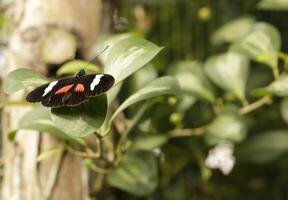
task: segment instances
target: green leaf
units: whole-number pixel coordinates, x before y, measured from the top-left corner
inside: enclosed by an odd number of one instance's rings
[[[205,75],[203,71],[203,66],[198,62],[185,61],[187,62],[180,62],[175,65],[172,66],[170,71],[168,73],[176,77],[184,94],[191,95],[195,97],[199,97],[206,100],[212,103],[215,99],[214,92],[214,90],[211,84]]]
[[[230,50],[238,52],[249,57],[254,60],[258,62],[264,63],[272,68],[276,68],[278,64],[278,54],[280,50],[281,44],[281,40],[279,31],[273,26],[267,23],[261,23],[256,23],[248,34],[240,40],[234,43],[230,48]]]
[[[288,1],[286,0],[264,0],[260,1],[257,5],[258,10],[259,9],[268,10],[288,10]]]
[[[286,98],[282,100],[280,108],[281,115],[285,122],[288,124],[288,98]]]
[[[33,87],[41,85],[46,83],[50,81],[44,76],[37,72],[30,69],[24,68],[19,68],[21,69],[17,69],[9,73],[7,77],[4,79],[3,88],[6,93],[11,94],[18,91],[26,88],[30,86],[34,86]]]
[[[255,97],[259,97],[270,96],[273,94],[271,90],[270,89],[266,87],[261,87],[263,88],[256,88],[251,91],[251,96]]]
[[[213,33],[212,38],[212,43],[216,44],[220,44],[226,42],[234,42],[238,40],[248,33],[251,29],[254,23],[255,23],[255,19],[254,18],[249,16],[244,16],[246,17],[243,17],[230,21],[219,28]]]
[[[281,97],[283,97],[288,96],[288,77],[287,75],[283,75],[285,76],[282,76],[278,79],[270,84],[267,88],[269,90],[275,95]]]
[[[66,140],[71,140],[71,138],[62,131],[56,127],[55,126],[51,119],[51,114],[50,109],[43,107],[38,107],[26,113],[21,119],[18,125],[19,129],[26,129],[37,130],[37,131],[49,133],[61,139]]]
[[[139,137],[135,140],[133,142],[131,147],[130,148],[134,150],[141,150],[150,151],[156,148],[161,146],[167,142],[168,141],[168,137],[164,135],[151,135],[147,136],[143,136]]]
[[[38,155],[37,160],[39,162],[48,158],[56,154],[61,154],[64,150],[65,149],[64,146],[60,146],[62,147],[54,147],[43,151],[43,153],[42,151],[40,155]]]
[[[74,60],[69,62],[68,62],[63,65],[58,69],[57,74],[57,75],[70,74],[75,74],[81,70],[82,69],[83,69],[88,72],[92,72],[97,73],[101,72],[100,67],[95,65],[95,64],[82,60]]]
[[[127,152],[124,156],[119,166],[109,171],[108,176],[108,180],[109,184],[115,187],[130,193],[137,196],[143,196],[147,195],[151,193],[156,189],[158,182],[158,178],[157,161],[155,157],[152,153],[148,152],[140,151],[135,152]]]
[[[107,98],[106,94],[93,98],[91,98],[86,102],[76,107],[63,107],[52,109],[52,115],[51,113],[52,120],[57,128],[64,132],[68,135],[72,137],[83,137],[92,133],[96,131],[102,124],[104,122],[107,110]]]
[[[114,113],[111,118],[109,124],[110,125],[116,116],[125,109],[130,106],[138,102],[149,99],[155,97],[165,95],[171,95],[180,96],[180,92],[181,92],[178,81],[175,78],[167,76],[166,77],[162,77],[152,82],[145,87],[141,89],[137,92],[132,95],[123,102],[120,106]]]
[[[239,142],[243,140],[246,136],[247,132],[247,127],[242,118],[236,114],[232,114],[224,113],[217,116],[208,127],[207,131],[209,132],[207,133],[205,137],[206,141],[210,144],[216,144],[220,142]]]
[[[236,53],[229,52],[224,54],[219,55],[209,58],[205,65],[205,72],[214,83],[223,89],[231,92],[235,94],[241,101],[245,101],[245,91],[246,83],[249,71],[249,63],[246,57]]]
[[[105,73],[111,74],[115,79],[115,84],[123,80],[136,71],[145,65],[155,57],[159,53],[162,48],[144,39],[138,37],[134,35],[125,35],[125,37],[116,36],[117,39],[110,39],[112,48],[110,48],[104,53],[100,56],[102,60],[105,65]]]
[[[265,162],[270,162],[276,159],[284,153],[288,151],[288,131],[286,130],[275,130],[271,131],[268,131],[257,135],[252,137],[244,142],[236,149],[236,154],[239,159],[262,163]]]

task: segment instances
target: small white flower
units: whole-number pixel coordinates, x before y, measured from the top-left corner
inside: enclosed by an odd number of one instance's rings
[[[222,171],[223,174],[228,175],[231,171],[232,170],[235,163],[235,158],[233,155],[233,146],[229,144],[219,144],[214,147],[214,149],[209,150],[209,154],[205,162],[206,166],[212,169],[217,169],[217,168]]]

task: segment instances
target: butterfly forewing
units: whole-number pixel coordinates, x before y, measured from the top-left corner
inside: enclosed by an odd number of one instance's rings
[[[80,83],[82,83],[85,87],[85,96],[87,97],[91,97],[99,95],[107,91],[112,87],[114,83],[114,77],[108,74],[89,74],[91,75],[87,75],[80,78]]]

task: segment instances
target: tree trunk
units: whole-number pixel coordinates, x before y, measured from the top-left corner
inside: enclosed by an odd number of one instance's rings
[[[74,56],[76,51],[80,49],[81,53],[84,57],[88,57],[99,35],[100,24],[100,17],[102,17],[102,4],[100,0],[47,0],[43,1],[35,0],[13,0],[9,9],[11,20],[11,29],[6,56],[6,65],[5,74],[19,67],[30,67],[38,71],[47,72],[47,63],[54,64],[60,63]],[[17,107],[6,107],[3,112],[3,142],[4,176],[2,194],[2,200],[40,200],[45,199],[60,200],[76,200],[89,199],[88,180],[88,171],[81,163],[80,159],[65,153],[61,155],[54,156],[37,164],[36,157],[44,150],[53,147],[61,145],[61,142],[47,134],[40,134],[35,131],[22,130],[18,131],[14,142],[8,142],[7,137],[9,131],[17,129],[18,122],[23,115],[30,108],[17,106]],[[18,100],[23,99],[23,92],[19,92],[6,98],[8,100]],[[67,32],[74,37],[66,38]],[[51,33],[58,33],[55,35],[51,38]],[[50,50],[51,54],[46,55]]]

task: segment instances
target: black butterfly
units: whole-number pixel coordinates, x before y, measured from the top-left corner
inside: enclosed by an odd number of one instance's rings
[[[105,92],[111,88],[114,83],[114,79],[112,75],[106,74],[98,73],[100,74],[92,74],[86,75],[85,70],[80,70],[74,78],[66,78],[54,81],[50,83],[45,84],[35,89],[28,94],[26,98],[27,102],[41,102],[44,106],[51,107],[70,106],[74,106],[78,105],[92,97],[99,95]]]

